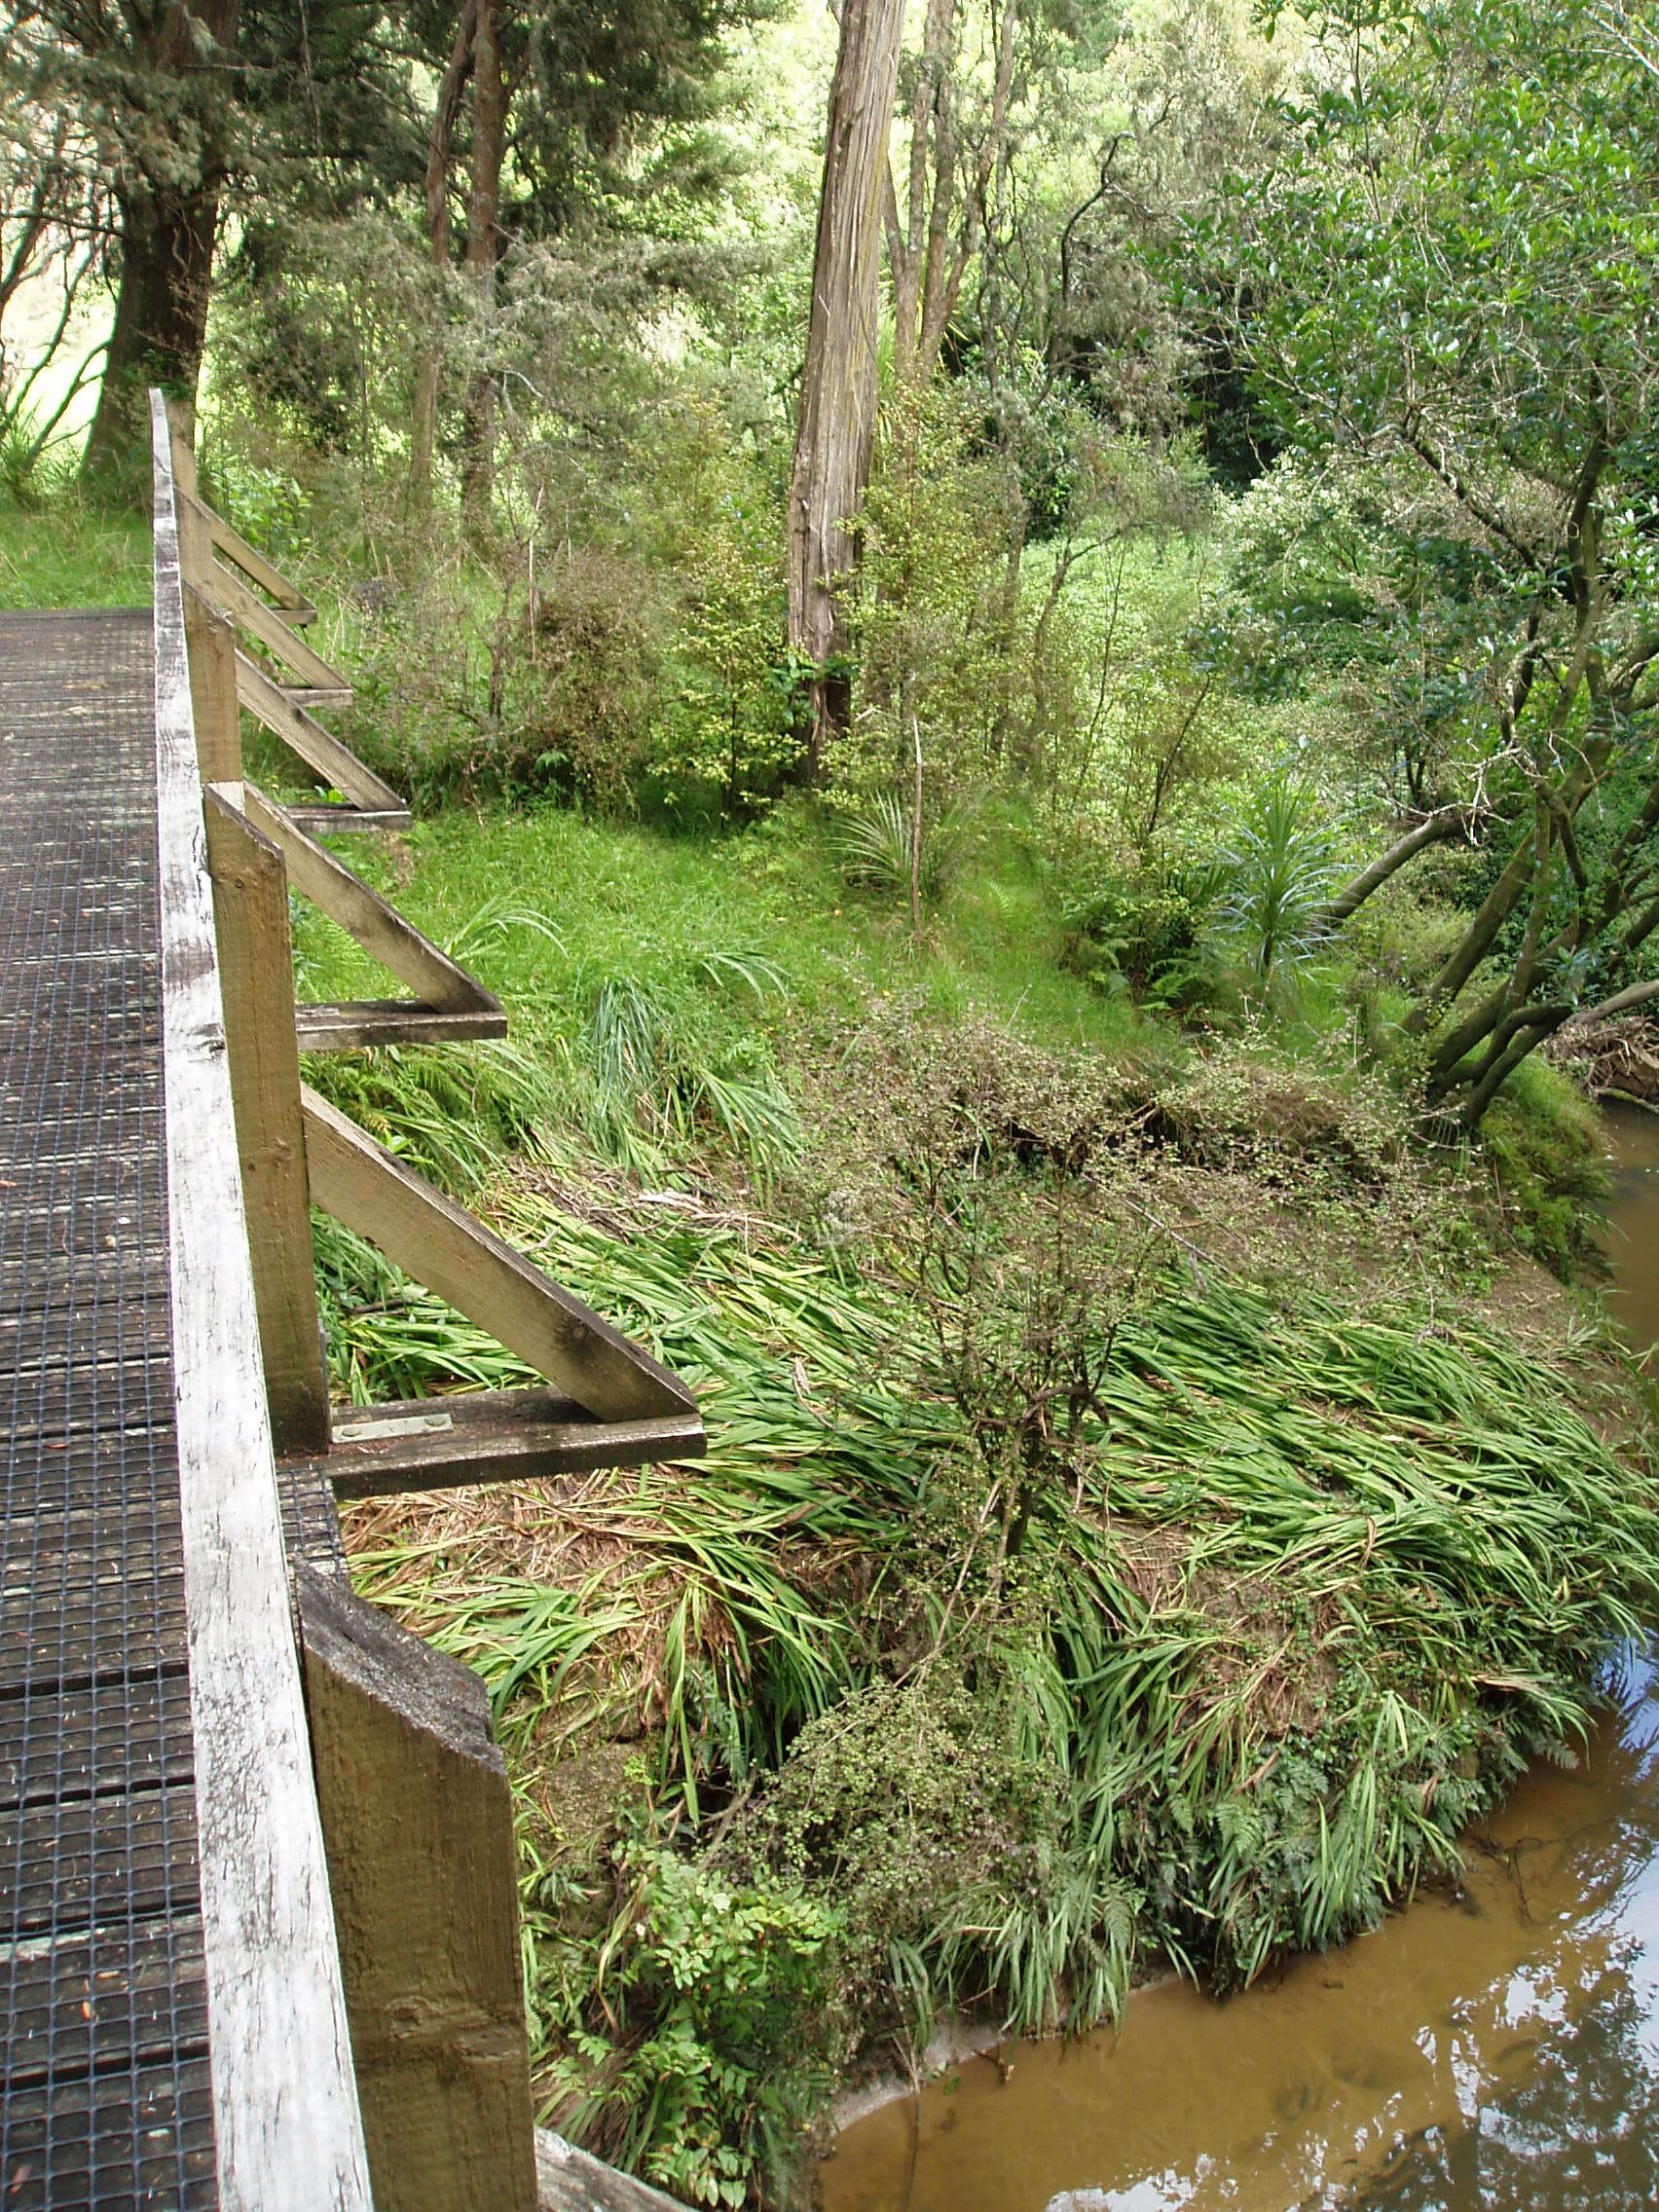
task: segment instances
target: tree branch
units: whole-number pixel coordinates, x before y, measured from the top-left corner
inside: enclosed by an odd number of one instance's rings
[[[1564,1026],[1569,1029],[1587,1028],[1598,1022],[1610,1019],[1659,1000],[1659,979],[1647,979],[1629,986],[1593,1007],[1573,1013]]]
[[[1431,845],[1472,832],[1482,819],[1482,811],[1474,806],[1443,808],[1408,831],[1348,883],[1328,904],[1319,920],[1323,932],[1339,927],[1403,866]]]

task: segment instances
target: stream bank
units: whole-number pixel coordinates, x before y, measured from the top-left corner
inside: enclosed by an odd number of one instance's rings
[[[1659,1985],[1659,1714],[1650,1668],[1628,1657],[1618,1684],[1619,1707],[1574,1770],[1539,1766],[1470,1841],[1458,1889],[1426,1895],[1382,1929],[1326,1955],[1305,1955],[1224,2005],[1172,1979],[1134,1993],[1122,2030],[975,2059],[846,2130],[819,2175],[823,2212],[1286,2212],[1286,2207],[1599,2207],[1650,2205],[1659,2172],[1659,2093],[1650,2083]],[[1637,2122],[1586,2143],[1578,2122],[1593,2095],[1595,2119],[1622,2109]],[[1521,2185],[1504,2194],[1493,2170]]]
[[[1458,2212],[1547,2204],[1567,2212],[1644,2207],[1659,2198],[1659,1702],[1649,1659],[1627,1646],[1607,1681],[1611,1709],[1575,1765],[1535,1764],[1503,1807],[1466,1837],[1462,1878],[1338,1950],[1292,1959],[1225,2005],[1171,1979],[1135,1992],[1122,2028],[974,2057],[843,2128],[818,2178],[822,2212],[1256,2212],[1341,2206],[1376,2212]],[[1617,1168],[1609,1215],[1610,1309],[1637,1347],[1659,1340],[1659,1116],[1613,1107],[1607,1122]]]

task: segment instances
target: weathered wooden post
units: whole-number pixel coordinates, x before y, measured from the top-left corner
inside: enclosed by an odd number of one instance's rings
[[[536,2179],[521,1963],[511,1795],[481,1679],[356,1597],[337,1578],[301,1564],[294,1572],[313,1755],[376,2212],[536,2212]]]
[[[191,687],[199,762],[203,782],[240,783],[243,772],[238,691],[235,634],[229,622],[203,597],[190,577],[187,563],[183,592]]]
[[[240,782],[243,773],[238,698],[235,634],[228,620],[220,614],[203,589],[213,558],[210,520],[197,498],[197,471],[194,451],[181,425],[182,414],[175,402],[167,406],[183,596],[188,665],[198,756],[203,782]]]

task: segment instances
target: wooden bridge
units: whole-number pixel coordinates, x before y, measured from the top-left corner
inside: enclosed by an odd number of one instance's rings
[[[510,1800],[481,1683],[350,1594],[333,1500],[686,1456],[703,1446],[696,1404],[677,1381],[302,1085],[299,1053],[502,1034],[500,1006],[316,839],[322,831],[396,829],[408,812],[321,719],[350,693],[305,635],[314,609],[199,498],[193,457],[153,394],[154,610],[0,615],[0,1916],[5,2081],[0,2119],[0,2206],[531,2212],[535,2196]],[[363,1409],[332,1426],[311,1245],[310,1207],[329,1211],[527,1359],[546,1387]],[[294,1004],[289,890],[350,929],[410,995],[352,1005]],[[331,795],[284,807],[242,778],[241,715],[261,721]]]

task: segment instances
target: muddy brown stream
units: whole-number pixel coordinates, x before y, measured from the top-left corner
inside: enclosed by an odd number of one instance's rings
[[[1224,2005],[1171,1981],[1133,1994],[1121,2030],[977,2058],[844,2129],[818,2178],[823,2212],[1630,2212],[1659,2204],[1659,1678],[1648,1659],[1627,1652],[1617,1664],[1613,1711],[1576,1768],[1539,1767],[1466,1848],[1466,1877],[1457,1895],[1427,1894],[1378,1931],[1325,1956],[1309,1956]],[[1608,1119],[1619,1173],[1609,1233],[1615,1312],[1638,1346],[1659,1341],[1659,1119],[1624,1112]]]

